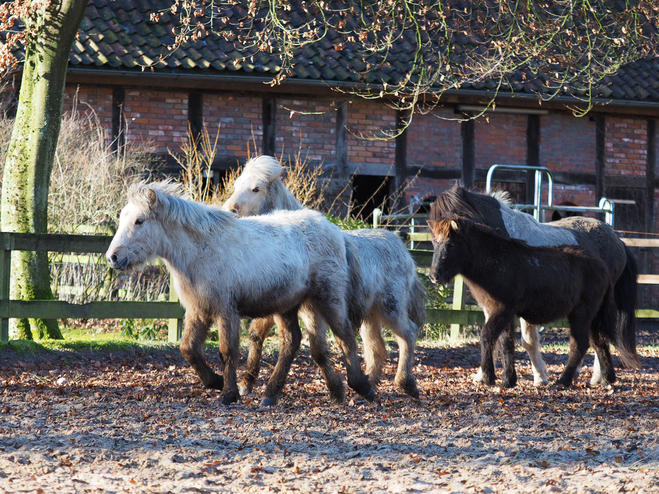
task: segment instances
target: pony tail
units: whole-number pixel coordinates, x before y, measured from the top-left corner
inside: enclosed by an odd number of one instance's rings
[[[353,240],[346,235],[343,235],[346,252],[346,260],[348,268],[349,284],[347,292],[348,297],[346,301],[348,309],[348,316],[353,325],[356,330],[368,316],[368,311],[363,298],[360,294],[364,294],[364,289],[363,285],[364,281],[361,275],[362,270],[359,252]]]
[[[635,310],[637,306],[638,295],[637,290],[638,267],[635,259],[630,249],[625,245],[626,261],[625,267],[621,275],[614,285],[614,293],[615,303],[618,310],[616,330],[616,347],[621,353],[621,357],[626,365],[630,367],[639,367],[640,364],[636,350],[636,317]],[[629,359],[629,363],[624,359]]]
[[[417,335],[422,330],[426,320],[425,303],[427,299],[426,291],[418,276],[414,276],[414,280],[413,285],[410,290],[408,305],[408,317],[417,327]]]

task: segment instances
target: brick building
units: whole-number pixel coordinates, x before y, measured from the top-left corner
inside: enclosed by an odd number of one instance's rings
[[[189,124],[195,132],[204,124],[213,138],[220,127],[215,169],[219,173],[244,161],[251,150],[283,157],[299,153],[313,163],[322,164],[328,175],[353,179],[355,199],[361,202],[383,183],[386,191],[406,190],[397,207],[404,207],[414,198],[431,198],[459,179],[467,185],[482,185],[488,168],[495,163],[549,167],[555,177],[554,202],[593,206],[604,196],[635,201],[616,207],[617,230],[655,233],[658,196],[655,173],[657,145],[655,120],[659,114],[659,60],[638,61],[606,79],[588,115],[579,118],[572,113],[576,100],[568,95],[541,102],[536,92],[522,84],[497,98],[495,109],[474,120],[462,119],[479,111],[491,96],[485,87],[473,87],[446,92],[438,105],[428,112],[418,112],[404,134],[397,138],[382,138],[384,131],[395,128],[400,115],[385,100],[365,100],[334,89],[354,87],[354,80],[347,64],[331,46],[320,44],[316,53],[302,54],[291,76],[280,85],[269,85],[272,75],[266,62],[231,64],[233,46],[220,39],[209,38],[179,50],[151,70],[141,70],[145,59],[156,60],[171,42],[171,21],[165,16],[157,23],[150,20],[150,13],[166,9],[172,3],[165,0],[146,0],[142,2],[91,0],[70,58],[64,111],[94,111],[114,142],[141,139],[151,142],[156,152],[166,157],[169,150],[176,151],[186,137]],[[521,201],[528,200],[533,191],[526,174],[506,173],[497,179]]]

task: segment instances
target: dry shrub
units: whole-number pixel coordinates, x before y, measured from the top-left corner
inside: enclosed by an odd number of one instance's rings
[[[191,200],[212,204],[222,205],[230,196],[234,182],[240,173],[241,169],[230,170],[218,184],[212,184],[213,175],[212,166],[215,158],[220,129],[219,128],[213,143],[207,129],[204,125],[199,135],[195,137],[189,126],[186,139],[181,148],[181,155],[176,154],[169,150],[170,154],[182,168],[178,179]]]
[[[77,234],[81,233],[110,235],[114,233],[119,212],[125,203],[128,186],[135,180],[148,177],[153,167],[149,143],[130,141],[119,154],[93,112],[89,111],[83,114],[75,110],[63,117],[51,179],[48,209],[48,229],[50,233]],[[73,303],[82,303],[113,298],[148,300],[162,299],[169,290],[169,278],[163,266],[148,266],[144,273],[117,276],[108,266],[102,254],[85,254],[51,253],[52,290],[56,297]],[[13,120],[4,117],[0,121],[0,166],[4,166]]]
[[[302,205],[308,208],[313,209],[320,210],[325,202],[325,193],[329,182],[326,181],[321,183],[320,179],[323,173],[322,165],[311,165],[308,161],[307,155],[303,157],[299,149],[286,168],[286,176],[284,180],[285,185]]]

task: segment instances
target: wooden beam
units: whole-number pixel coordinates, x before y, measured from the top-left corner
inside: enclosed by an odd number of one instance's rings
[[[336,172],[339,178],[347,180],[348,176],[348,151],[347,136],[348,114],[348,102],[344,100],[337,103],[336,128],[336,139],[335,143],[336,155]]]
[[[262,99],[262,122],[263,130],[262,151],[263,155],[276,156],[276,111],[277,103],[275,97],[267,96]]]
[[[122,86],[113,88],[112,107],[112,131],[113,147],[117,153],[121,153],[123,151],[125,144],[125,122],[123,108],[125,101],[125,90]]]
[[[526,165],[535,167],[540,166],[540,115],[527,115],[526,143]],[[526,171],[526,188],[525,195],[527,204],[533,204],[535,196],[535,171]]]
[[[475,181],[475,122],[473,119],[469,119],[461,122],[462,154],[462,171],[461,175],[462,185],[466,188],[474,187]]]
[[[655,229],[655,178],[656,156],[656,119],[647,119],[647,126],[646,181],[646,201],[644,215],[644,227],[646,232],[653,232]]]
[[[605,171],[606,149],[605,150],[606,138],[606,120],[604,116],[595,116],[596,130],[596,193],[596,200],[599,201],[606,194]]]
[[[179,303],[165,302],[139,302],[107,301],[93,302],[86,304],[74,304],[63,301],[41,301],[37,300],[25,301],[10,300],[5,308],[0,308],[0,318],[50,318],[54,319],[69,318],[129,319],[134,318],[156,318],[161,319],[180,318],[184,317],[184,310]]]

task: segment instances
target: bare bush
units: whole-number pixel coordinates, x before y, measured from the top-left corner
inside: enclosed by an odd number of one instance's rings
[[[126,193],[129,185],[135,180],[148,177],[153,168],[150,143],[132,141],[118,152],[93,112],[80,113],[75,106],[74,111],[63,117],[49,193],[48,228],[49,233],[79,234],[113,234],[120,209],[126,202]],[[162,299],[169,289],[169,278],[163,266],[150,266],[142,273],[118,277],[108,266],[101,254],[84,254],[52,253],[50,257],[52,288],[56,298],[74,303],[84,303],[96,300],[120,299],[153,300]],[[4,166],[13,120],[4,117],[0,121],[0,166]]]

